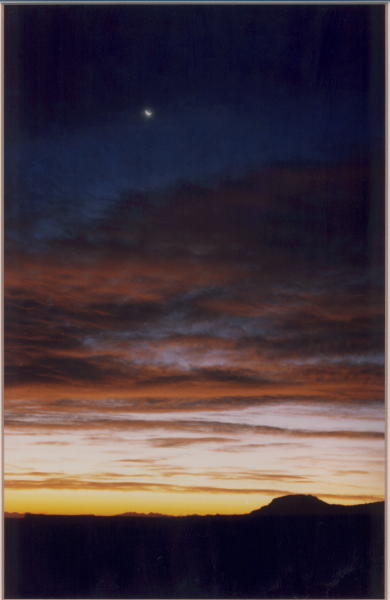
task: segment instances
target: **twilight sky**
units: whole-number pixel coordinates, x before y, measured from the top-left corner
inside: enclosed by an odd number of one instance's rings
[[[384,110],[384,6],[61,5],[5,6],[5,509],[9,511],[113,514],[128,511],[171,513],[246,512],[286,493],[312,493],[327,501],[349,504],[381,499],[384,493],[384,198],[383,186]]]

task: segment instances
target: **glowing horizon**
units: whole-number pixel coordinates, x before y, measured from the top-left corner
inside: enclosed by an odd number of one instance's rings
[[[383,472],[383,425],[379,408],[361,408],[359,417],[355,406],[345,407],[336,428],[332,416],[319,405],[291,403],[277,408],[272,402],[266,407],[218,411],[130,416],[115,412],[99,420],[90,412],[82,417],[66,414],[42,425],[19,417],[18,423],[9,423],[5,454],[13,457],[13,463],[6,468],[5,506],[8,512],[82,513],[113,514],[124,512],[160,512],[166,514],[244,513],[266,504],[275,497],[296,493],[311,494],[333,503],[357,504],[364,501],[381,499],[384,493]],[[59,418],[66,427],[59,428]]]

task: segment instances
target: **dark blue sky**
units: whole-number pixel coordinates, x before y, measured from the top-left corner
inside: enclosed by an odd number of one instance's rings
[[[383,42],[382,7],[346,6],[43,6],[7,6],[5,11],[6,171],[7,213],[12,217],[29,214],[33,239],[62,236],[65,223],[68,228],[90,221],[130,190],[141,192],[170,187],[182,181],[215,182],[227,176],[238,177],[251,170],[277,163],[333,162],[342,160],[364,162],[381,152],[383,141],[383,79],[380,75]],[[156,111],[153,120],[145,121],[140,111],[148,105]]]

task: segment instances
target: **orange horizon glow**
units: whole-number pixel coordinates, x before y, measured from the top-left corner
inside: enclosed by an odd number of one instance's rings
[[[234,515],[247,514],[267,505],[275,498],[290,494],[282,494],[278,496],[259,496],[259,500],[249,501],[244,494],[236,501],[228,500],[220,501],[207,497],[201,502],[192,496],[188,499],[166,497],[159,500],[141,499],[133,499],[129,502],[120,498],[102,498],[100,494],[91,500],[82,496],[78,497],[73,493],[71,499],[65,492],[57,495],[50,494],[49,498],[41,497],[35,498],[35,494],[28,494],[28,498],[19,497],[6,490],[4,496],[4,513],[59,515],[78,515],[115,516],[125,513],[133,513],[143,515],[151,513],[159,514],[163,516],[218,515]],[[384,501],[384,496],[363,496],[353,499],[340,495],[336,500],[333,494],[310,494],[329,504],[334,504],[350,506]],[[110,501],[113,508],[107,508]]]

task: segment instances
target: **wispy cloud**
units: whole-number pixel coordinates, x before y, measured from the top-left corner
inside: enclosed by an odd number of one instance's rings
[[[167,420],[117,419],[92,418],[81,419],[76,418],[59,421],[52,420],[48,422],[41,420],[10,420],[5,422],[6,428],[14,429],[22,428],[40,430],[88,430],[136,431],[157,430],[192,433],[207,433],[211,432],[223,436],[227,434],[246,434],[280,436],[288,436],[300,438],[318,438],[322,437],[379,440],[384,438],[384,433],[380,431],[335,430],[315,430],[284,428],[265,425],[254,425],[216,421],[178,420],[169,421]],[[221,442],[229,442],[235,438],[216,437],[190,438],[176,438],[180,445],[188,440],[188,444],[220,439]],[[176,443],[174,438],[158,438],[157,444],[166,443]]]
[[[365,166],[355,164],[262,167],[235,180],[223,179],[212,185],[183,184],[166,191],[136,194],[130,191],[105,206],[104,213],[67,235],[35,244],[31,253],[22,239],[9,237],[5,262],[5,423],[7,434],[34,435],[36,452],[45,447],[68,456],[73,446],[58,436],[81,436],[89,449],[116,439],[119,461],[131,461],[150,474],[152,480],[142,484],[144,490],[154,491],[158,469],[153,472],[151,458],[182,451],[196,464],[196,453],[212,453],[216,460],[238,460],[241,453],[265,457],[269,448],[280,457],[291,447],[295,452],[321,450],[325,460],[332,439],[338,448],[362,442],[365,448],[378,448],[385,436],[371,415],[378,415],[384,398],[384,289],[381,241],[369,233],[367,220],[357,216],[367,212],[366,179],[371,177]],[[113,477],[112,485],[100,478],[34,477],[36,489],[140,489],[141,483]],[[307,411],[301,421],[291,419],[290,424],[271,410],[281,407],[301,406]],[[305,485],[307,474],[279,471],[279,481]],[[148,448],[151,459],[125,458],[130,442],[133,448]],[[243,481],[236,468],[234,477],[210,465],[215,481],[229,479]],[[241,467],[242,477],[263,481],[262,475]],[[169,464],[162,477],[179,477],[180,470]],[[12,478],[13,489],[28,489],[23,478]],[[229,420],[221,415],[238,410],[243,419]],[[381,214],[381,206],[370,206],[374,218]],[[248,411],[256,409],[259,415],[253,420]],[[117,463],[125,471],[132,462]],[[368,481],[367,473],[354,473]],[[213,487],[195,488],[206,493]]]
[[[83,478],[64,477],[64,478],[50,477],[38,480],[18,479],[5,480],[5,488],[8,489],[32,490],[36,489],[67,490],[105,490],[114,491],[153,492],[213,494],[244,495],[264,495],[276,497],[292,493],[290,490],[269,488],[241,488],[199,485],[201,486],[179,485],[153,482],[125,481],[110,481],[90,480]],[[353,501],[358,502],[383,500],[383,496],[377,495],[343,494],[323,493],[319,490],[316,495],[323,498]]]

